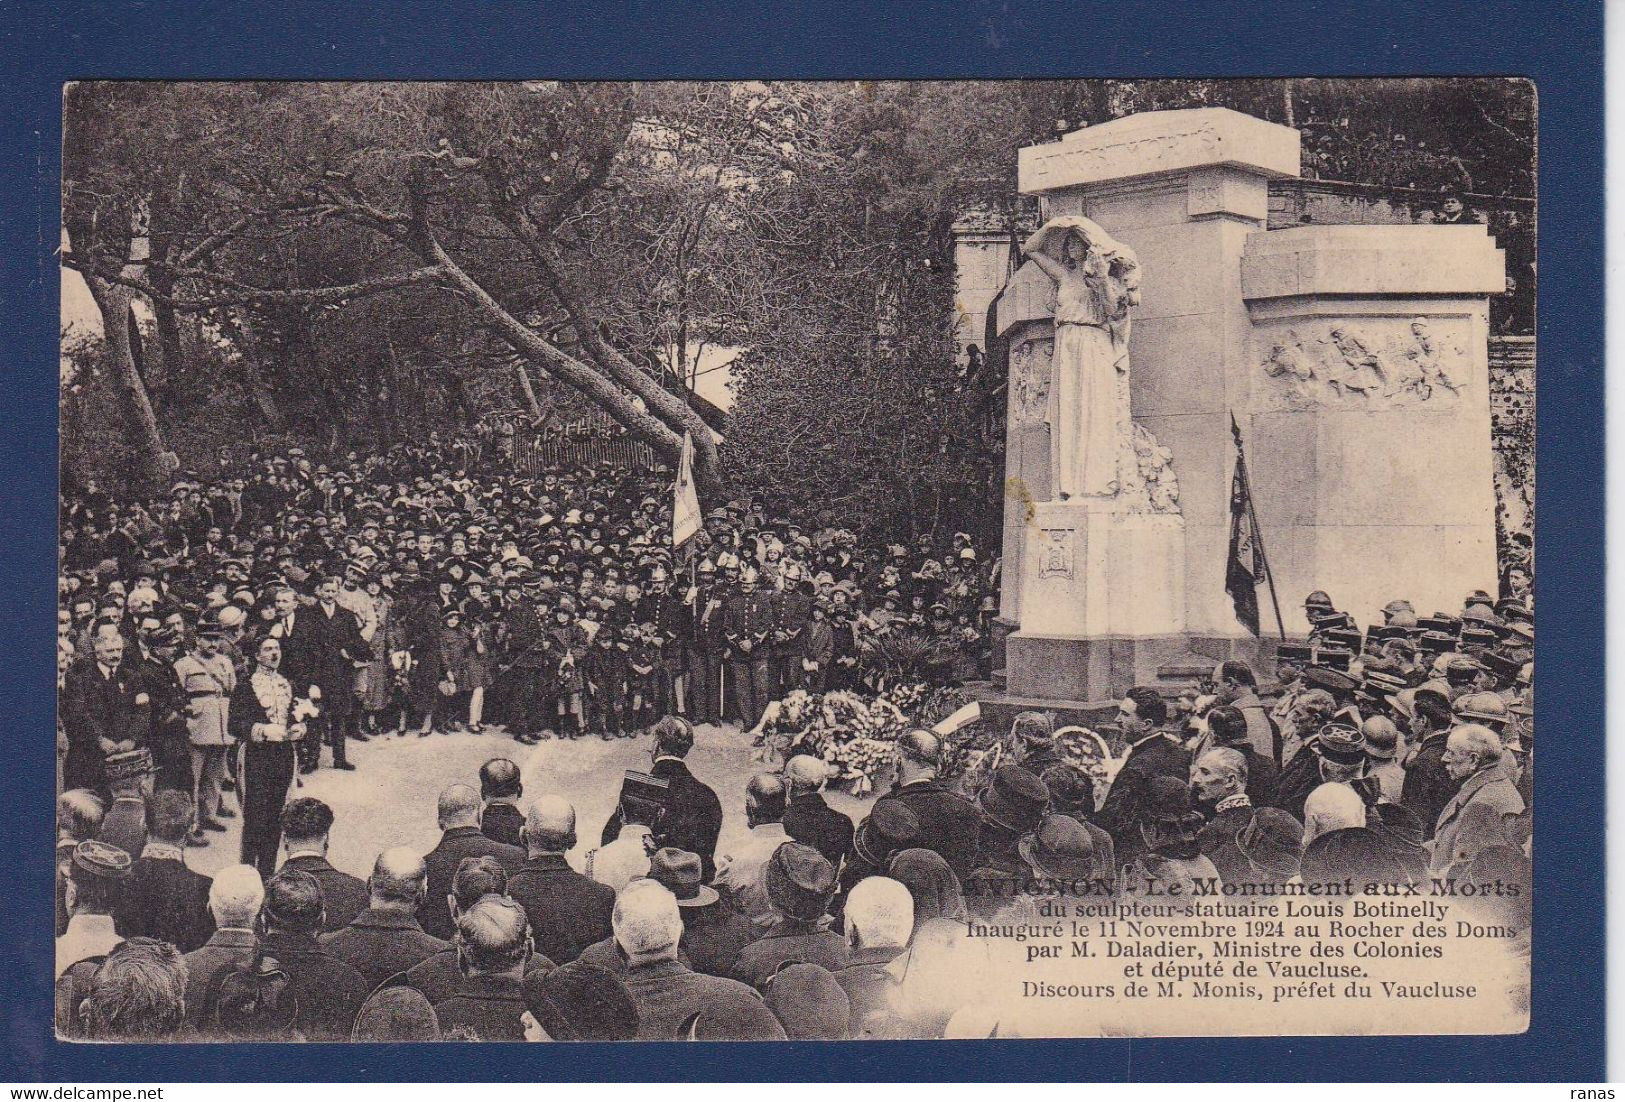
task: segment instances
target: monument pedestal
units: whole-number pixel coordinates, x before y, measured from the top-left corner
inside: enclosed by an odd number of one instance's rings
[[[1185,544],[1183,518],[1176,513],[1125,513],[1121,498],[1084,498],[1031,504],[1020,566],[1024,587],[1022,628],[1005,639],[1007,691],[1014,696],[1093,700],[1116,695],[1138,681],[1154,677],[1157,664],[1187,649],[1183,629]]]

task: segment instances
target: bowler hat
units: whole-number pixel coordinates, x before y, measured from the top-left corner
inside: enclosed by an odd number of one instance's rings
[[[1192,812],[1191,798],[1188,785],[1177,777],[1159,774],[1150,778],[1146,785],[1142,799],[1142,817],[1149,822],[1183,822]]]
[[[1025,862],[1040,874],[1063,880],[1074,880],[1090,877],[1095,865],[1093,839],[1086,827],[1069,815],[1051,814],[1045,816],[1036,831],[1021,838],[1018,843],[1018,851]]]
[[[1019,834],[1025,834],[1037,828],[1048,805],[1049,793],[1041,779],[1030,771],[1019,766],[1009,765],[1000,767],[994,773],[989,784],[980,795],[978,803],[983,815],[993,822]]]
[[[857,826],[854,837],[854,847],[858,854],[872,865],[884,868],[897,851],[913,845],[919,834],[921,824],[914,812],[898,799],[882,799],[874,805],[867,817]]]
[[[829,860],[813,847],[797,842],[786,842],[776,849],[765,868],[765,884],[768,897],[773,907],[789,917],[807,921],[815,921],[824,915],[837,886],[835,871]]]
[[[677,899],[679,907],[702,907],[717,902],[719,896],[715,889],[702,883],[702,860],[697,854],[673,847],[662,847],[651,856],[649,877],[667,887]]]

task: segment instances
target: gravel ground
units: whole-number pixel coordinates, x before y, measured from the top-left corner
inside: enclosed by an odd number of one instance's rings
[[[326,766],[303,778],[293,793],[325,800],[336,813],[329,858],[337,868],[365,879],[379,850],[406,843],[427,853],[440,839],[435,817],[438,792],[450,783],[478,784],[478,768],[489,758],[505,756],[521,764],[526,799],[551,791],[566,796],[577,808],[579,845],[568,857],[580,869],[585,853],[598,845],[602,827],[613,811],[624,769],[648,769],[651,739],[548,741],[529,748],[518,744],[500,728],[488,728],[481,733],[434,733],[428,737],[378,738],[348,747],[356,772],[337,772]],[[717,792],[725,812],[719,855],[746,832],[743,789],[750,775],[767,767],[752,762],[749,740],[737,726],[705,726],[696,728],[696,745],[686,759],[692,772]],[[210,835],[209,847],[187,850],[187,864],[207,875],[237,861],[241,818],[227,819],[228,833]],[[857,800],[840,791],[827,794],[831,805],[859,820],[873,799]]]

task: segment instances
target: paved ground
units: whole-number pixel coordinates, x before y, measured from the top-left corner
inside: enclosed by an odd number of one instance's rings
[[[549,791],[565,795],[577,809],[580,844],[569,857],[578,869],[587,850],[598,845],[602,827],[612,813],[624,769],[648,769],[651,739],[548,741],[526,748],[498,729],[488,728],[483,732],[375,739],[348,749],[356,772],[337,772],[326,766],[305,777],[294,793],[326,800],[336,813],[329,858],[337,868],[365,878],[379,850],[404,843],[428,852],[440,838],[435,815],[437,793],[448,784],[460,781],[476,785],[479,766],[492,757],[506,756],[521,764],[527,798]],[[745,832],[743,787],[751,774],[765,767],[752,763],[750,741],[736,726],[697,727],[696,744],[687,759],[691,771],[719,794],[725,815],[719,853]],[[238,860],[240,818],[227,820],[228,834],[210,834],[210,846],[186,851],[190,867],[209,874]],[[860,819],[871,800],[855,800],[843,793],[830,793],[830,804]]]

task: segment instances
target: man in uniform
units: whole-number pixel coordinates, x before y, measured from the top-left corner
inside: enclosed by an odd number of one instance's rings
[[[537,599],[539,579],[535,572],[527,570],[520,574],[521,595],[509,607],[505,622],[512,677],[514,682],[509,726],[513,728],[515,740],[527,746],[540,742],[540,732],[548,728],[552,717],[547,714],[546,704],[551,698],[547,684],[552,664],[547,647],[549,637],[545,610]]]
[[[236,672],[229,658],[218,651],[224,629],[212,618],[199,625],[192,651],[177,660],[174,667],[183,696],[194,783],[193,794],[196,816],[193,833],[221,827],[216,818],[230,818],[233,813],[221,803],[221,784],[225,769],[226,750],[231,741],[229,730],[230,699],[236,687]]]
[[[811,618],[812,598],[798,579],[787,580],[784,590],[773,596],[774,620],[770,679],[774,696],[782,696],[802,683],[801,661],[804,651],[804,635]],[[764,701],[758,703],[758,708],[766,706]]]
[[[757,590],[757,578],[753,569],[741,574],[738,594],[727,604],[724,616],[724,634],[727,650],[727,673],[739,713],[741,726],[748,730],[755,727],[767,703],[770,692],[770,640],[775,624],[775,614],[771,598]]]
[[[721,697],[724,643],[724,612],[728,593],[714,569],[706,570],[707,563],[701,563],[697,584],[690,587],[688,607],[692,622],[692,631],[689,669],[691,693],[690,718],[697,724],[721,723],[724,709]]]

